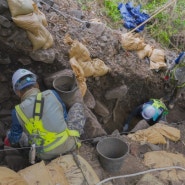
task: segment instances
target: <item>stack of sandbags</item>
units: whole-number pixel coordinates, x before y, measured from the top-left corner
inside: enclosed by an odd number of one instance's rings
[[[64,39],[64,43],[69,44],[71,47],[69,51],[70,63],[71,66],[76,76],[78,83],[79,87],[81,90],[83,96],[84,96],[87,88],[86,83],[86,77],[87,77],[94,76],[92,77],[102,76],[109,72],[110,70],[111,69],[107,66],[105,64],[103,61],[97,58],[95,59],[91,59],[90,54],[87,48],[81,43],[77,40],[72,40],[70,36],[70,35],[67,34]]]
[[[145,43],[143,38],[140,37],[139,34],[135,34],[128,32],[130,33],[121,34],[120,41],[123,48],[127,51],[136,51],[137,55],[138,55],[139,59],[143,59],[146,57],[148,57],[150,60],[150,69],[158,69],[162,68],[167,67],[165,60],[165,55],[164,50],[156,49],[152,46],[149,46],[151,45]]]
[[[47,49],[51,47],[53,44],[53,38],[49,31],[46,29],[47,23],[47,21],[45,15],[40,11],[35,3],[31,0],[7,0],[12,17],[13,20],[16,25],[21,28],[27,31],[27,35],[33,46],[33,50],[43,49]]]

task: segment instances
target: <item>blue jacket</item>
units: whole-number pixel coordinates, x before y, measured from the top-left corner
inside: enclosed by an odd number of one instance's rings
[[[12,123],[10,131],[8,134],[8,138],[11,144],[17,144],[19,141],[21,137],[23,130],[23,129],[19,122],[17,118],[15,109],[13,109],[12,112]],[[64,112],[63,112],[65,120],[67,120],[67,112],[66,107],[64,103],[58,94],[55,90],[52,90],[52,91],[55,95],[61,104],[62,104]]]

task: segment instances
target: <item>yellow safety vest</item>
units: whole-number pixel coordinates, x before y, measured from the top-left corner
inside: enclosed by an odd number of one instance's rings
[[[47,130],[43,127],[43,125],[41,117],[43,105],[42,100],[42,93],[38,93],[35,102],[34,114],[33,118],[28,119],[27,117],[22,110],[19,105],[15,106],[16,111],[17,113],[23,121],[26,129],[30,135],[32,139],[31,142],[31,144],[35,143],[37,147],[38,146],[43,146],[43,150],[44,152],[48,152],[56,148],[61,145],[67,140],[69,136],[76,137],[80,137],[80,135],[78,131],[76,130],[69,130],[67,127],[63,132],[59,133],[51,132]],[[81,145],[80,142],[77,142],[76,138],[75,140],[78,147],[82,146]]]
[[[168,114],[168,110],[165,104],[159,100],[157,99],[151,99],[153,102],[152,106],[153,106],[158,109],[161,108],[164,110],[163,113],[163,114],[167,115]]]
[[[173,83],[176,82],[177,78],[176,80],[175,75],[177,69],[183,67],[185,67],[185,57],[181,60],[183,61],[181,61],[177,64],[176,65],[172,70],[171,69],[169,76],[170,74],[170,78]],[[179,85],[177,85],[177,88],[180,88],[185,87],[185,82]]]

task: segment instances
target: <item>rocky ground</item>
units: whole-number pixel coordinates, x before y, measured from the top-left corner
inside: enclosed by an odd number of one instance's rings
[[[10,126],[11,122],[10,110],[19,102],[12,89],[11,82],[11,78],[14,71],[19,68],[26,68],[38,74],[41,90],[46,89],[45,79],[49,76],[56,72],[67,69],[71,69],[69,62],[69,55],[68,51],[70,47],[64,43],[64,38],[67,33],[71,35],[72,39],[76,39],[83,43],[88,49],[92,58],[98,58],[104,61],[107,66],[112,69],[109,73],[100,77],[91,77],[87,78],[87,85],[96,102],[96,106],[91,108],[91,112],[96,116],[97,120],[109,135],[115,130],[122,131],[123,123],[126,117],[134,107],[146,101],[150,98],[160,98],[166,95],[164,88],[164,80],[165,70],[156,71],[149,68],[149,62],[147,59],[139,60],[135,52],[127,52],[122,48],[119,38],[116,33],[118,30],[111,29],[107,24],[107,18],[101,12],[101,2],[97,1],[89,1],[87,6],[91,8],[82,11],[82,4],[77,1],[72,0],[66,1],[54,0],[54,8],[58,9],[65,15],[61,15],[52,9],[45,5],[41,4],[40,10],[45,13],[48,23],[48,28],[54,39],[54,45],[52,48],[45,50],[32,51],[32,45],[28,39],[25,31],[17,27],[13,22],[7,4],[5,0],[0,3],[0,15],[5,18],[7,24],[0,22],[0,94],[0,129],[1,137],[4,138],[7,130]],[[143,145],[129,141],[126,136],[121,136],[130,146],[130,150],[129,154],[125,160],[122,168],[119,172],[112,174],[104,171],[98,162],[94,145],[84,142],[80,154],[95,168],[101,180],[110,176],[133,173],[147,169],[142,162],[142,157],[144,153],[152,150],[147,144]],[[168,113],[167,120],[168,122],[181,130],[181,140],[176,143],[170,142],[169,146],[158,146],[162,149],[169,151],[174,151],[185,154],[184,143],[184,127],[183,123],[185,119],[184,108],[184,102],[182,101],[177,104],[175,108]],[[1,164],[6,165],[16,170],[23,168],[28,164],[16,153],[6,152],[1,155]],[[137,184],[141,176],[116,180],[112,183],[116,185],[127,184]],[[145,31],[142,35],[147,43],[157,48],[162,48],[159,43],[156,43]],[[168,62],[174,60],[178,54],[174,51],[163,48]],[[21,166],[16,164],[12,166],[12,162],[16,157],[17,164],[21,160]],[[67,14],[78,19],[78,21],[68,16],[64,17]],[[127,32],[124,28],[118,31]],[[91,21],[98,18],[99,22]],[[165,182],[167,185],[171,182]],[[135,120],[135,123],[139,120]]]

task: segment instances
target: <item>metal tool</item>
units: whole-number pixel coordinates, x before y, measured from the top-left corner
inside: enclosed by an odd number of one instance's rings
[[[35,164],[36,152],[36,146],[37,145],[33,144],[32,145],[29,152],[29,161],[31,164]]]
[[[78,158],[77,154],[74,152],[72,152],[73,157],[76,164],[77,164],[78,168],[80,168],[80,169],[87,184],[88,185],[89,185],[88,181],[84,172],[81,166],[80,160]]]

